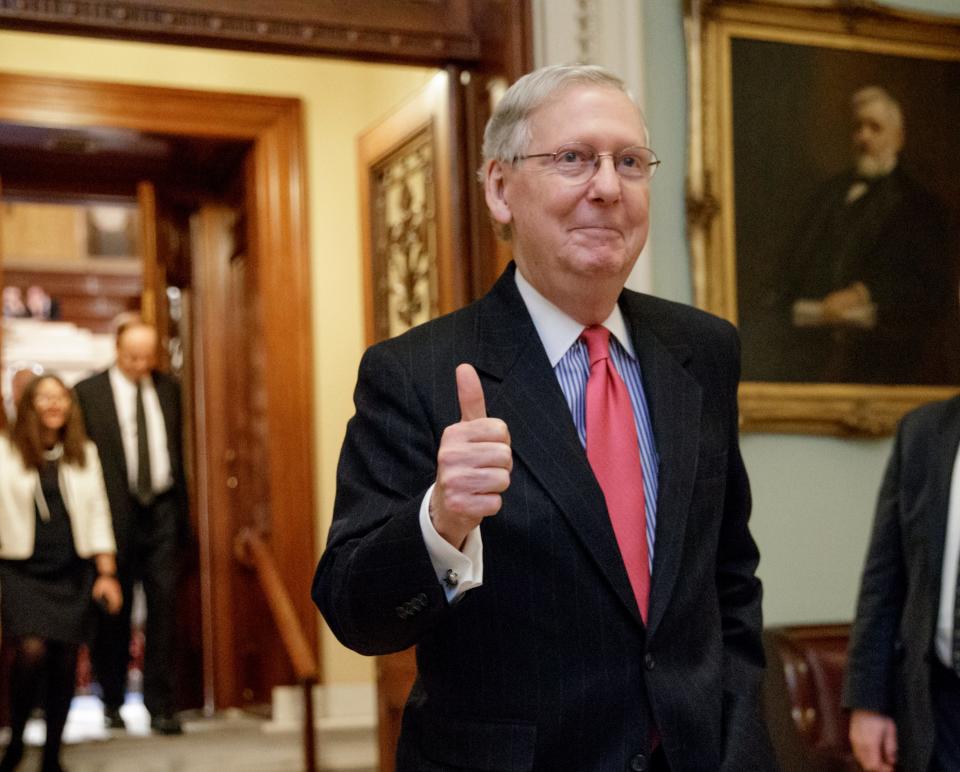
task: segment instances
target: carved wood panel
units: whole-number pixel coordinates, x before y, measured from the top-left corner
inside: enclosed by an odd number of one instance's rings
[[[457,244],[454,211],[461,211],[462,187],[451,170],[456,162],[452,148],[449,89],[450,79],[440,72],[420,93],[360,136],[358,144],[366,300],[367,341],[371,343],[400,333],[439,314],[454,310],[468,299],[466,276],[469,268]]]
[[[375,165],[371,171],[372,185],[373,264],[375,336],[380,339],[394,336],[437,315],[438,303],[436,196],[433,174],[433,125],[428,124],[392,156]]]

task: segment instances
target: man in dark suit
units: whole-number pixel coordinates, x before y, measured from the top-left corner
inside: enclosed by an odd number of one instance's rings
[[[495,223],[511,233],[515,261],[481,301],[369,349],[361,362],[353,416],[342,449],[333,522],[312,595],[339,640],[362,654],[384,654],[417,645],[418,676],[405,709],[398,752],[398,770],[576,770],[580,772],[635,770],[769,770],[775,763],[757,705],[763,663],[757,549],[748,529],[749,491],[737,437],[738,341],[730,324],[685,306],[622,289],[648,235],[649,181],[656,167],[642,116],[619,79],[597,66],[559,66],[531,72],[506,91],[486,129],[483,172],[487,202]]]
[[[122,322],[117,331],[117,360],[114,366],[78,383],[75,389],[89,435],[98,447],[117,541],[118,576],[123,590],[124,604],[120,615],[99,614],[91,655],[103,696],[107,725],[111,728],[125,727],[119,710],[124,701],[129,656],[131,609],[134,585],[142,583],[147,609],[143,682],[144,703],[151,716],[151,727],[161,734],[179,734],[182,726],[173,713],[175,602],[178,564],[177,549],[189,531],[188,503],[182,453],[180,390],[175,379],[154,369],[158,342],[157,331],[136,317]]]
[[[960,768],[960,608],[956,604],[958,558],[960,554],[960,472],[957,462],[960,439],[960,397],[924,406],[907,415],[901,423],[879,496],[849,651],[843,704],[852,709],[850,738],[857,759],[865,770],[891,772],[895,767],[910,772],[948,772]]]

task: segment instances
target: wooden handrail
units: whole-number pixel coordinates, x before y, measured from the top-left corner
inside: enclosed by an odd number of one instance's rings
[[[304,688],[304,748],[306,772],[316,772],[316,748],[312,691],[318,679],[318,664],[297,616],[270,549],[260,535],[251,528],[244,528],[237,535],[234,547],[235,555],[240,562],[254,568],[297,678]]]

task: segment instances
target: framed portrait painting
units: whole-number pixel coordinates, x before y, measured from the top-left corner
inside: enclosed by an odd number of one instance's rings
[[[875,435],[889,433],[907,409],[960,392],[960,120],[960,20],[893,11],[863,2],[816,0],[689,0],[686,19],[690,108],[688,223],[697,304],[738,324],[742,342],[741,412],[744,429]]]

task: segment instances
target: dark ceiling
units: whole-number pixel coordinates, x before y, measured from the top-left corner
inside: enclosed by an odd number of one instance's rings
[[[0,178],[5,196],[135,196],[137,182],[149,180],[168,197],[189,201],[211,196],[222,197],[235,181],[249,144],[237,141],[152,134],[113,128],[62,128],[4,123],[0,122]]]

